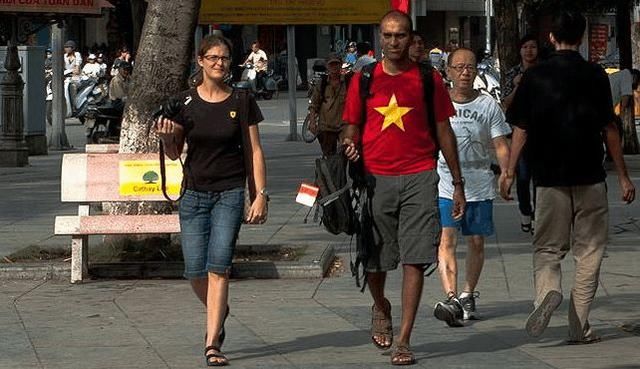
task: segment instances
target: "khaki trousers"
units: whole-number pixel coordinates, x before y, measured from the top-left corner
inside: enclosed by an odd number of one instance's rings
[[[600,268],[608,236],[608,210],[607,191],[605,182],[592,185],[564,187],[537,187],[536,226],[533,242],[535,250],[533,255],[534,279],[536,294],[534,305],[538,306],[549,291],[554,290],[562,293],[561,282],[561,262],[571,248],[574,257],[575,265],[574,287],[571,292],[569,312],[569,340],[582,340],[592,335],[588,321],[589,311],[597,289]]]

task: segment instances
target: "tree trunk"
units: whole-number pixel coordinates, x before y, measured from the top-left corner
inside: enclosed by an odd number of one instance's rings
[[[187,85],[188,70],[191,59],[192,43],[200,7],[200,0],[149,0],[141,39],[133,72],[131,88],[123,116],[119,152],[124,153],[137,153],[158,152],[158,140],[152,128],[153,123],[152,118],[153,111],[167,98],[185,89]],[[111,214],[145,214],[171,212],[171,205],[167,203],[149,202],[104,203],[104,210]]]
[[[617,0],[616,7],[616,26],[617,30],[616,37],[618,45],[620,58],[620,69],[632,69],[632,58],[631,35],[631,4],[629,0]]]
[[[620,57],[620,69],[631,69],[633,64],[632,55],[631,28],[631,3],[627,0],[618,0],[616,4],[616,16],[617,38]],[[631,96],[631,102],[621,113],[623,124],[623,149],[625,154],[636,154],[640,153],[635,124],[633,96]]]
[[[500,58],[501,82],[504,86],[505,80],[505,75],[508,70],[519,63],[519,52],[516,47],[519,38],[517,2],[513,0],[493,0],[496,30],[500,30],[496,33],[497,37],[498,54]]]
[[[142,30],[144,23],[146,8],[146,0],[131,0],[130,7],[131,7],[132,23],[132,36],[133,41],[132,45],[132,49],[135,53],[139,46],[142,33]]]
[[[164,99],[186,88],[187,74],[191,57],[191,49],[200,6],[200,0],[177,0],[171,1],[151,0],[148,6],[143,32],[132,77],[132,86],[124,112],[120,142],[120,153],[137,152],[151,152],[157,150],[157,141],[151,131],[152,121],[152,113]]]
[[[631,36],[632,46],[633,68],[640,69],[640,23],[634,22],[632,25],[632,32]]]

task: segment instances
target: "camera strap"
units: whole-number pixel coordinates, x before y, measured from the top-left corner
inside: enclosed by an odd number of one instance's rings
[[[186,179],[188,170],[183,161],[181,155],[177,156],[179,161],[182,169],[183,174],[183,178],[180,191],[178,198],[173,199],[168,195],[166,187],[166,168],[164,144],[162,140],[159,138],[159,152],[160,166],[161,188],[162,192],[164,196],[168,201],[172,202],[176,202],[180,200],[184,195],[186,188]]]

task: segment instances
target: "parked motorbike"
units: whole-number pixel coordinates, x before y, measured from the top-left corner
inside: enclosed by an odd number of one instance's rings
[[[104,85],[106,82],[103,78],[99,79],[84,77],[78,80],[74,80],[70,77],[66,76],[64,84],[65,105],[66,111],[65,118],[76,117],[84,124],[84,119],[90,98],[96,99],[102,92],[103,87],[99,87],[100,84]],[[74,88],[76,92],[74,98],[71,97],[71,89]]]
[[[94,88],[94,94],[88,98],[87,105],[82,115],[86,129],[87,143],[115,143],[119,142],[121,124],[124,108],[124,101],[120,99],[113,101],[108,98],[108,86],[105,84],[100,84]]]
[[[239,66],[244,68],[241,78],[241,81],[234,84],[234,87],[239,88],[246,88],[251,90],[256,96],[261,97],[266,100],[270,100],[278,90],[278,84],[281,79],[281,77],[275,75],[272,69],[267,71],[264,73],[259,73],[255,70],[255,66],[251,63],[247,63]]]
[[[87,109],[85,126],[86,128],[87,143],[118,143],[119,141],[122,120],[124,108],[124,101],[120,100],[113,101],[109,99],[105,99],[98,104],[91,104]]]

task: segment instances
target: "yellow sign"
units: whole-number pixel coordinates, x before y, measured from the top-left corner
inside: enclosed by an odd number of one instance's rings
[[[159,160],[137,160],[133,161],[119,161],[119,191],[121,196],[131,196],[162,195],[160,176],[160,167]],[[179,195],[182,181],[182,167],[178,161],[166,161],[166,190],[169,195]]]
[[[390,0],[384,0],[203,0],[201,5],[200,18],[200,24],[255,24],[272,25],[279,24],[283,25],[304,24],[376,24],[385,13],[390,10]]]
[[[103,0],[0,0],[0,12],[28,12],[51,13],[80,14],[101,14],[101,8],[103,4]],[[107,6],[112,7],[109,3]]]

